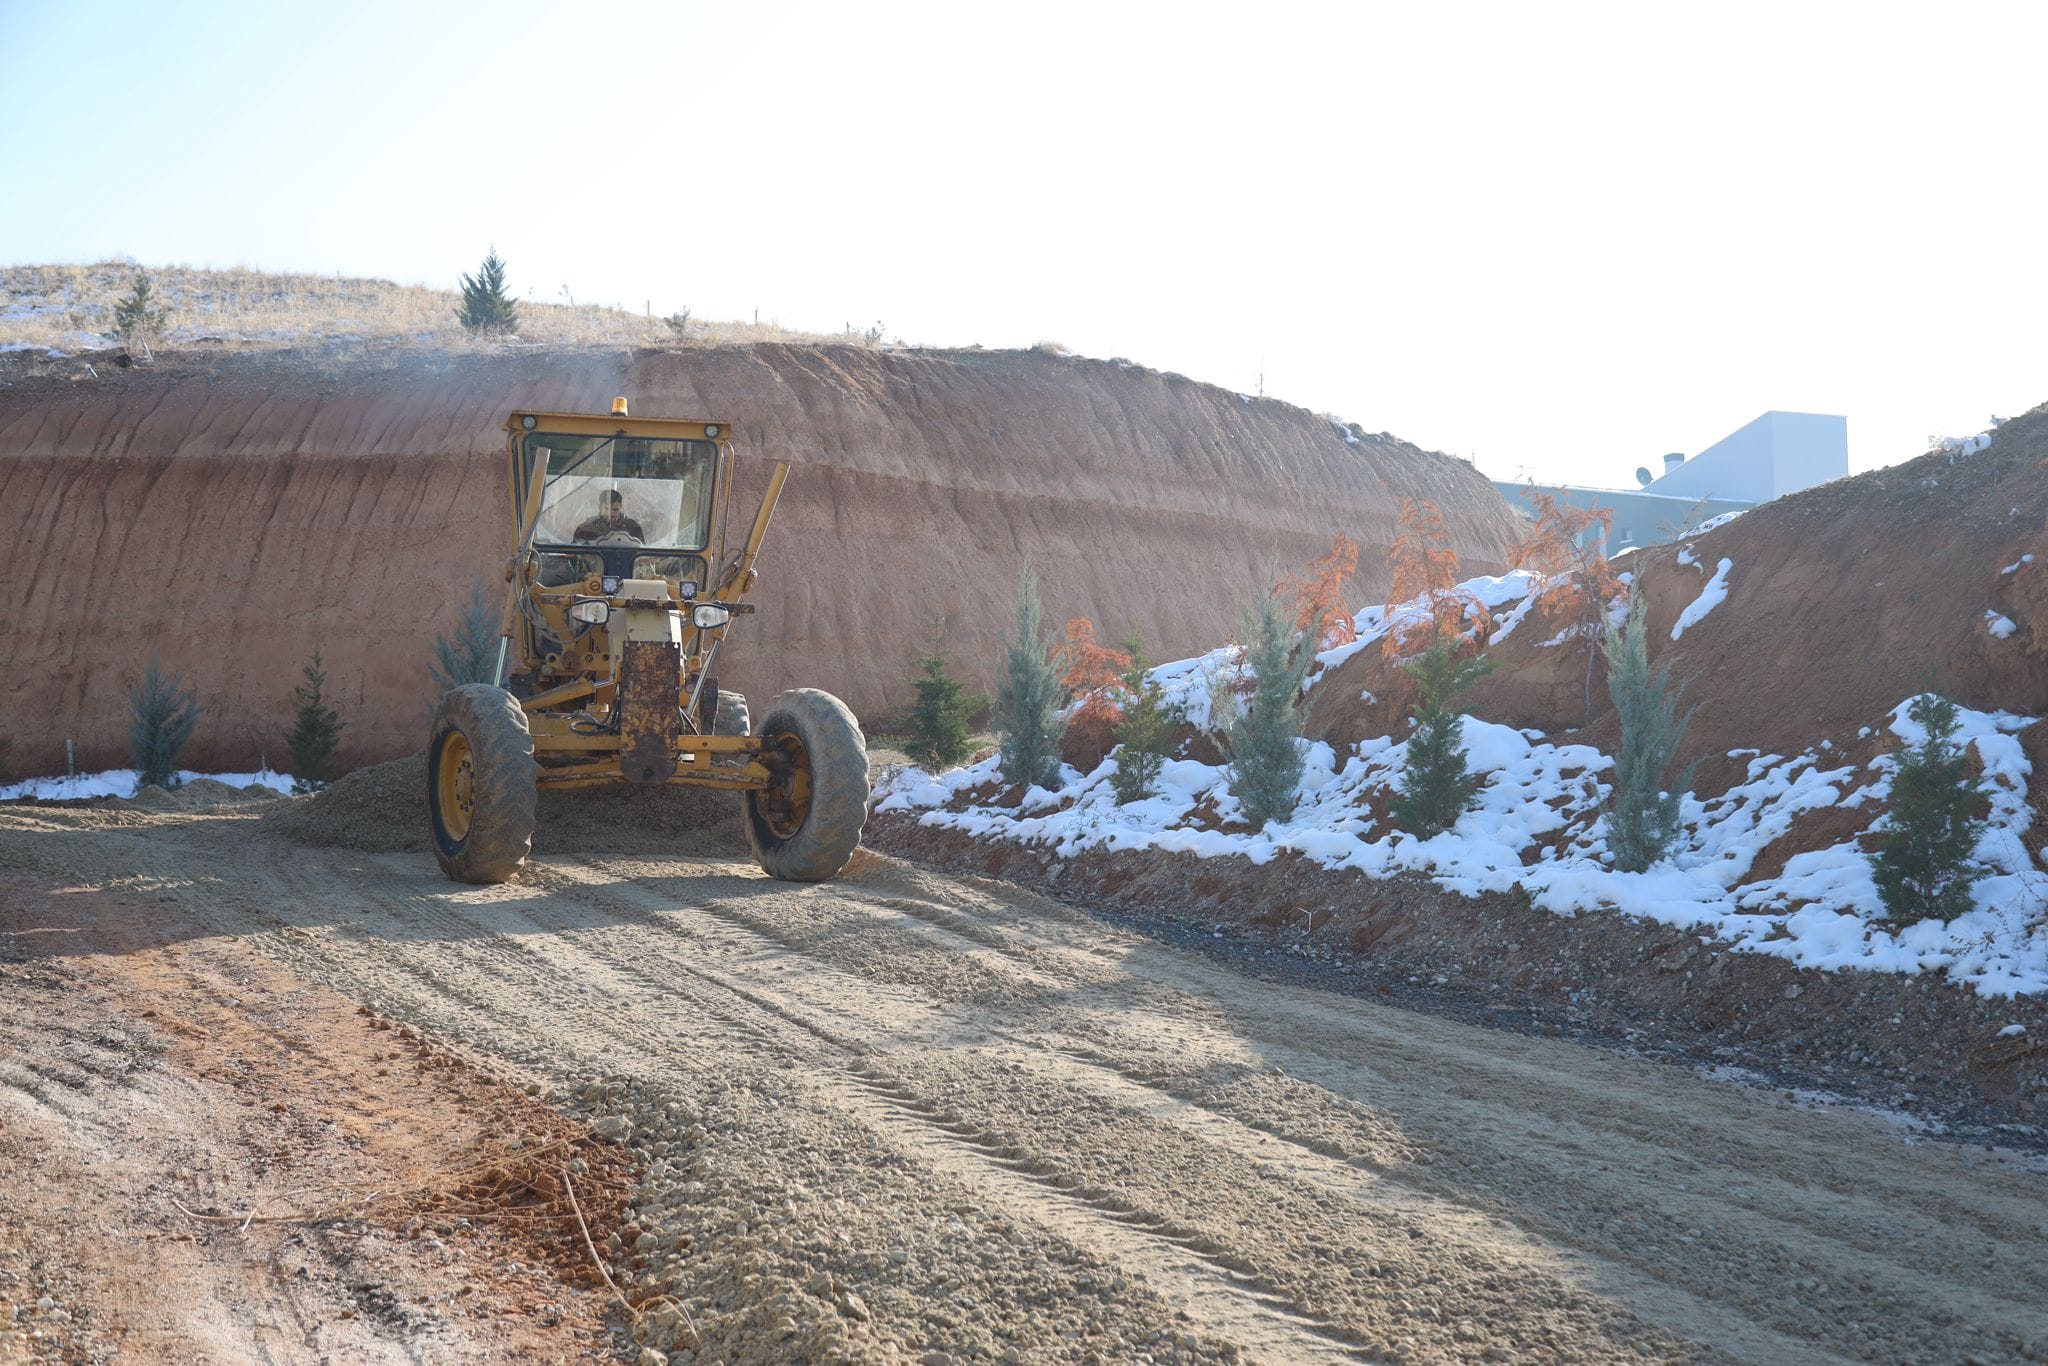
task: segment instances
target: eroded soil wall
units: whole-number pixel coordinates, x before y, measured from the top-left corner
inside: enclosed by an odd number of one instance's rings
[[[1196,652],[1229,635],[1273,568],[1302,565],[1341,531],[1361,542],[1360,601],[1384,590],[1384,560],[1404,495],[1437,501],[1471,570],[1498,570],[1516,525],[1507,504],[1474,469],[1391,438],[1355,437],[1304,411],[1132,366],[1028,353],[899,353],[771,345],[713,350],[170,356],[148,370],[69,362],[0,385],[0,527],[14,553],[0,721],[17,775],[62,771],[66,736],[86,769],[126,764],[126,697],[152,652],[190,679],[207,711],[185,762],[203,770],[282,764],[289,691],[315,649],[324,656],[351,766],[407,754],[421,744],[430,690],[425,658],[474,581],[498,591],[509,544],[501,423],[513,408],[600,410],[625,393],[639,414],[713,417],[735,424],[744,461],[736,517],[750,508],[772,458],[796,465],[764,555],[758,614],[735,631],[719,672],[760,705],[786,686],[823,686],[871,717],[905,705],[913,659],[934,620],[968,686],[986,690],[1023,567],[1036,570],[1050,620],[1087,614],[1113,639],[1135,628],[1158,659]]]

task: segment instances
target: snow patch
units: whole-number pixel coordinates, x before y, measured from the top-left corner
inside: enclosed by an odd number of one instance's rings
[[[1302,742],[1304,773],[1292,816],[1256,831],[1245,827],[1224,766],[1169,759],[1153,798],[1119,807],[1109,784],[1114,755],[1086,775],[1067,768],[1058,792],[1033,791],[1017,809],[956,799],[998,776],[996,759],[935,777],[909,769],[882,780],[877,810],[915,813],[924,825],[1045,846],[1064,859],[1089,850],[1161,850],[1207,858],[1235,855],[1260,865],[1289,850],[1327,869],[1351,869],[1377,879],[1411,871],[1465,897],[1520,889],[1537,907],[1565,917],[1610,910],[1697,933],[1731,951],[1778,957],[1812,969],[1942,974],[1989,997],[2048,992],[2048,883],[2026,845],[2029,763],[2015,734],[2035,719],[1959,708],[1957,744],[1976,750],[1990,802],[1988,824],[1974,854],[1990,871],[1973,889],[1973,909],[1951,921],[1890,927],[1857,831],[1831,845],[1793,855],[1770,877],[1751,876],[1765,852],[1810,813],[1833,808],[1858,810],[1888,794],[1894,760],[1881,756],[1864,782],[1856,765],[1831,766],[1818,749],[1794,755],[1757,754],[1740,783],[1708,801],[1689,794],[1681,800],[1683,832],[1670,858],[1641,873],[1614,869],[1603,817],[1613,760],[1589,745],[1550,743],[1535,733],[1467,717],[1462,742],[1471,770],[1485,777],[1474,807],[1449,831],[1424,842],[1373,815],[1400,786],[1409,743],[1381,735],[1337,751],[1324,742]],[[1889,730],[1907,744],[1918,742],[1907,699],[1889,717]],[[1175,678],[1198,677],[1225,651],[1163,668]]]
[[[1687,607],[1672,627],[1670,638],[1675,641],[1681,638],[1686,629],[1696,625],[1708,616],[1727,596],[1727,580],[1732,567],[1732,560],[1724,557],[1719,562],[1713,577],[1703,586],[1699,595]]]
[[[0,787],[0,801],[31,799],[50,801],[113,797],[126,800],[134,797],[138,788],[138,774],[133,768],[59,777],[33,778]],[[202,777],[239,790],[258,785],[288,796],[292,791],[292,781],[289,775],[266,769],[251,773],[203,773],[181,770],[178,776],[181,787]]]

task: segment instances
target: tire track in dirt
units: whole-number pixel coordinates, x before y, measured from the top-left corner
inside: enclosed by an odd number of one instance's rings
[[[865,1189],[884,1206],[845,1215],[870,1236],[891,1237],[930,1188],[1021,1220],[1015,1248],[1060,1248],[1058,1276],[1107,1262],[1130,1272],[1132,1286],[1103,1300],[1119,1334],[1150,1313],[1190,1313],[1200,1336],[1276,1359],[1402,1346],[1421,1356],[1479,1355],[1490,1347],[1599,1360],[1707,1354],[1768,1361],[2016,1355],[2048,1334],[2041,1181],[2012,1170],[1566,1044],[1481,1032],[1354,1000],[1253,981],[1202,958],[1127,935],[1003,884],[942,878],[866,856],[840,883],[794,888],[720,861],[627,858],[540,862],[526,884],[474,890],[440,882],[424,859],[303,850],[247,840],[238,822],[169,821],[80,830],[48,817],[29,830],[0,819],[0,855],[32,842],[35,867],[121,880],[294,964],[572,1085],[598,1072],[643,1080],[659,1097],[724,1096],[729,1118],[664,1159],[725,1193],[702,1198],[739,1210],[737,1153],[772,1171],[763,1136],[790,1123],[840,1135],[841,1155],[810,1139],[795,1144],[806,1184]],[[931,1340],[945,1311],[892,1297],[898,1262],[869,1268],[856,1249],[823,1256],[902,1341]],[[705,1229],[681,1284],[700,1283],[757,1235]],[[966,1265],[933,1251],[939,1290]]]

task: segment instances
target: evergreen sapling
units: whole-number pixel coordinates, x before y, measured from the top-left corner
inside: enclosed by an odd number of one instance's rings
[[[1907,715],[1923,730],[1922,741],[1903,750],[1895,759],[1891,785],[1891,810],[1881,827],[1877,850],[1869,855],[1875,882],[1889,918],[1904,925],[1930,918],[1946,920],[1974,909],[1970,889],[1988,871],[1972,857],[1986,822],[1975,814],[1984,799],[1980,784],[1969,776],[1967,750],[1953,742],[1958,723],[1956,703],[1930,691],[1913,699]]]
[[[1133,662],[1123,678],[1124,701],[1122,715],[1112,730],[1118,745],[1115,768],[1109,780],[1117,805],[1125,805],[1152,797],[1159,773],[1165,761],[1172,732],[1183,720],[1181,708],[1166,701],[1163,687],[1151,675],[1132,637],[1124,642]]]
[[[151,785],[169,789],[180,785],[178,759],[192,735],[202,711],[182,676],[166,674],[158,657],[152,655],[140,684],[131,692],[129,702],[131,717],[130,740],[132,764],[136,771],[138,788]]]
[[[1275,595],[1262,600],[1247,623],[1249,641],[1241,657],[1251,687],[1227,730],[1229,785],[1254,828],[1293,816],[1304,766],[1299,747],[1300,717],[1295,704],[1315,656],[1312,642],[1304,641],[1297,651],[1290,609]]]
[[[1006,785],[1052,789],[1058,786],[1060,767],[1058,748],[1064,730],[1058,715],[1062,700],[1058,677],[1043,627],[1043,617],[1034,575],[1027,571],[1019,591],[1013,634],[1006,646],[992,720],[1001,737],[999,767]]]
[[[907,752],[918,765],[933,773],[958,765],[969,753],[968,717],[986,703],[985,697],[964,695],[960,684],[947,673],[948,662],[935,632],[926,649],[917,660],[920,676],[912,682],[917,697],[910,715]]]
[[[162,335],[167,325],[167,311],[155,303],[152,283],[146,274],[137,272],[130,293],[115,306],[116,333],[129,345],[143,344]]]
[[[473,335],[514,332],[517,325],[517,304],[506,291],[506,265],[492,247],[475,276],[464,274],[461,278],[462,301],[457,316],[464,331]]]
[[[295,794],[318,792],[326,787],[333,777],[333,758],[343,726],[335,709],[324,702],[325,673],[317,651],[303,671],[304,682],[290,693],[296,723],[287,738]]]
[[[498,656],[501,622],[497,613],[491,608],[482,583],[473,583],[455,624],[434,639],[428,667],[434,691],[428,710],[436,709],[442,695],[456,687],[476,683],[497,684]]]
[[[1690,789],[1696,765],[1687,765],[1669,790],[1662,785],[1690,722],[1692,712],[1677,713],[1685,687],[1672,685],[1669,663],[1653,671],[1648,665],[1646,612],[1639,592],[1631,591],[1625,625],[1607,630],[1602,645],[1608,668],[1608,686],[1621,728],[1607,815],[1607,844],[1617,870],[1640,873],[1669,855],[1683,832],[1682,794]]]
[[[1420,699],[1415,715],[1416,726],[1408,741],[1401,791],[1389,800],[1389,817],[1398,828],[1425,840],[1450,829],[1472,804],[1485,777],[1467,772],[1467,757],[1462,747],[1463,713],[1451,704],[1457,696],[1494,669],[1493,661],[1477,657],[1458,659],[1453,641],[1439,636],[1420,656],[1403,668],[1417,683]]]

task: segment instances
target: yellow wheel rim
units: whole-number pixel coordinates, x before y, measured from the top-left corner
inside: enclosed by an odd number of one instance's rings
[[[460,731],[450,733],[444,740],[439,753],[436,774],[437,809],[443,829],[450,840],[458,843],[467,838],[471,824],[475,800],[474,767],[471,745]]]

